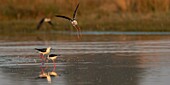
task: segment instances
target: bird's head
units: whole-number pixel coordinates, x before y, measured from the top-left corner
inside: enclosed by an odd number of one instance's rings
[[[51,50],[51,47],[48,47],[47,50]]]
[[[49,53],[51,49],[51,47],[48,47],[46,51]]]

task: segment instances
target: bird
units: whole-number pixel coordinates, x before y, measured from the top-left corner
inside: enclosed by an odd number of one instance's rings
[[[46,22],[52,26],[54,26],[51,20],[51,18],[50,18],[45,17],[41,19],[37,26],[37,30],[39,30],[44,22]]]
[[[79,2],[73,14],[73,17],[71,18],[66,16],[60,15],[55,15],[55,17],[63,18],[69,20],[74,28],[76,28],[76,29],[78,33],[78,40],[80,38],[81,34],[81,30],[79,26],[78,27],[78,23],[76,19],[76,16],[79,5]]]
[[[51,54],[49,55],[48,55],[47,59],[50,60],[52,60],[54,65],[53,71],[55,71],[56,67],[55,61],[58,56],[61,56],[58,54]]]
[[[51,47],[47,47],[49,48],[44,48],[38,49],[40,48],[35,48],[35,50],[37,50],[40,54],[40,58],[45,60],[44,56],[45,54],[49,54],[51,49]]]
[[[36,50],[41,54],[46,55],[44,54],[49,54],[51,49],[51,47],[47,47],[49,48],[35,48],[35,50]]]
[[[58,54],[51,54],[47,57],[49,60],[53,60],[52,61],[56,60],[57,57],[61,55]]]

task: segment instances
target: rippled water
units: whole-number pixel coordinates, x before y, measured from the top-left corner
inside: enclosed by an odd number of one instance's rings
[[[0,79],[1,85],[17,85],[21,84],[28,85],[44,85],[49,84],[46,79],[37,79],[37,77],[41,71],[40,66],[41,65],[39,57],[34,48],[39,48],[51,46],[53,48],[52,53],[62,54],[57,60],[56,72],[60,76],[56,77],[52,77],[52,81],[50,85],[168,85],[170,77],[170,35],[163,36],[155,35],[134,35],[130,36],[124,35],[102,35],[93,36],[85,35],[82,40],[76,41],[69,38],[71,40],[63,40],[61,39],[57,40],[53,39],[42,41],[33,39],[28,41],[24,40],[14,40],[10,38],[2,38],[0,45]],[[53,66],[52,62],[49,62],[47,72],[52,70]]]

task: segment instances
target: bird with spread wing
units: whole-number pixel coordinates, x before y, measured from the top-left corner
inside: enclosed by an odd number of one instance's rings
[[[45,18],[42,18],[39,22],[37,26],[37,30],[39,30],[44,22],[50,24],[52,26],[54,26],[51,20],[51,18],[43,17]]]
[[[76,19],[76,16],[79,5],[79,2],[73,14],[73,17],[71,18],[66,16],[60,15],[54,15],[57,17],[63,18],[69,20],[74,28],[76,28],[78,33],[78,40],[81,36],[81,30],[79,26],[78,27],[78,23]]]

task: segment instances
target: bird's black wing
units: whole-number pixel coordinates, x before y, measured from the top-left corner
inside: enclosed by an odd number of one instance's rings
[[[50,54],[49,57],[60,56],[60,54]]]
[[[44,18],[42,19],[41,19],[37,26],[37,30],[39,30],[43,23],[45,18]]]
[[[68,17],[60,15],[54,15],[57,17],[63,18],[68,20],[71,21],[72,21],[72,19]]]
[[[35,50],[37,50],[41,52],[46,52],[46,48],[42,48],[42,49],[35,48]]]
[[[77,11],[79,6],[79,2],[73,14],[73,19],[77,18],[76,17]]]
[[[47,22],[52,26],[54,26],[54,25],[51,21]]]
[[[53,28],[54,26],[54,25],[51,21],[47,22],[51,25],[53,30],[57,30]]]

